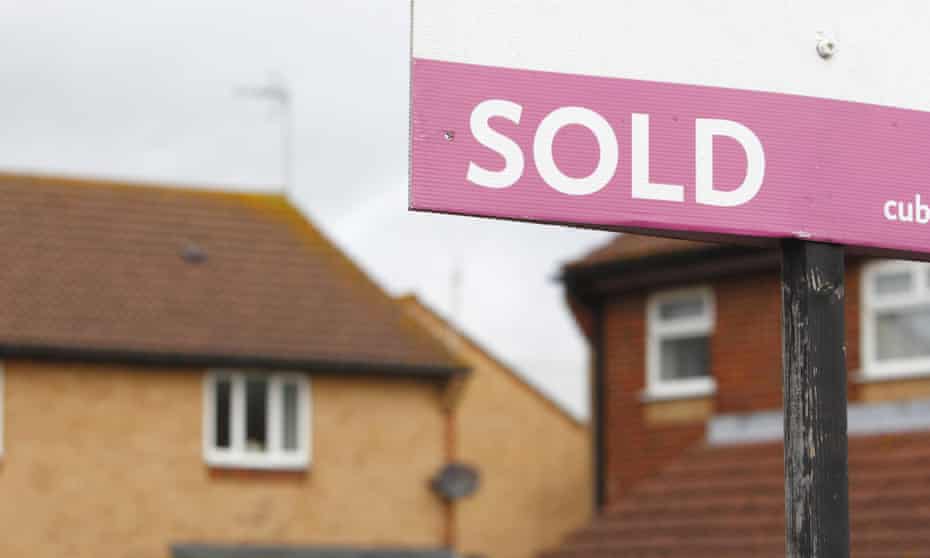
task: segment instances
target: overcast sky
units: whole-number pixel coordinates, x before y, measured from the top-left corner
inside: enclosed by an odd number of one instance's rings
[[[440,215],[412,214],[406,210],[409,25],[409,0],[283,1],[268,2],[219,0],[97,1],[0,0],[0,169],[125,178],[257,190],[278,190],[282,181],[280,116],[269,102],[234,96],[236,86],[263,84],[275,73],[287,80],[294,97],[296,140],[295,184],[291,198],[391,294],[414,292],[447,316],[458,306],[456,320],[464,329],[573,412],[587,414],[587,349],[565,306],[560,287],[553,279],[561,263],[580,255],[609,238],[605,233]],[[453,304],[452,274],[457,265],[463,270],[460,304]]]

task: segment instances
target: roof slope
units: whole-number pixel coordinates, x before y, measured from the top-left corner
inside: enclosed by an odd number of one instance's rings
[[[764,444],[696,448],[654,478],[635,487],[628,497],[569,539],[559,550],[546,554],[544,558],[647,558],[670,557],[708,558],[731,557],[784,557],[784,524],[783,455],[781,442]],[[858,558],[884,558],[927,555],[930,542],[930,432],[854,437],[849,439],[851,528],[852,555]]]
[[[372,372],[400,371],[444,375],[461,365],[411,319],[281,195],[223,192],[0,174],[0,317],[0,351],[27,355],[41,350],[132,355],[176,355],[199,362],[231,362],[362,369]]]
[[[529,392],[532,396],[575,426],[587,429],[587,422],[578,417],[556,400],[531,383],[525,376],[509,365],[427,304],[422,301],[415,294],[407,294],[395,298],[419,323],[462,360],[466,360],[466,356],[462,354],[462,347],[466,346],[489,362],[495,369],[508,376]]]

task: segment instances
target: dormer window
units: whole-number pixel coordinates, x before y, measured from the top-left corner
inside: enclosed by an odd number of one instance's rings
[[[204,453],[208,465],[219,467],[273,469],[304,469],[310,464],[310,389],[308,376],[296,373],[272,373],[222,370],[209,373],[205,385],[204,428]]]
[[[867,265],[863,271],[862,292],[862,346],[863,376],[874,377],[913,376],[930,374],[930,265],[925,263],[902,261],[885,261]]]
[[[712,291],[708,288],[691,289],[661,292],[651,296],[647,306],[648,341],[647,352],[647,396],[661,398],[687,397],[711,394],[715,387],[710,368],[710,339],[714,326],[714,308]]]

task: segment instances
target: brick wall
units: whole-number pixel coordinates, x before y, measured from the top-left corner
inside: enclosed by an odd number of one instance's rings
[[[429,479],[443,463],[444,425],[439,387],[425,382],[368,378],[314,377],[312,383],[313,463],[306,473],[252,472],[208,469],[202,460],[202,371],[19,361],[6,361],[5,372],[4,456],[0,460],[0,556],[99,558],[167,558],[171,542],[236,542],[374,546],[440,547],[443,542],[443,507],[429,487]]]
[[[715,413],[738,413],[781,408],[781,299],[779,271],[772,270],[711,280],[700,284],[712,286],[716,305],[715,329],[711,341],[711,371],[717,383],[716,395],[705,399],[670,401],[644,401],[642,396],[646,383],[646,300],[650,293],[646,290],[608,298],[604,306],[603,340],[605,385],[605,482],[607,506],[617,501],[636,483],[650,476],[704,437],[706,419]],[[847,365],[850,372],[849,397],[852,402],[858,400],[860,386],[852,381],[859,366],[859,263],[851,260],[847,265]]]

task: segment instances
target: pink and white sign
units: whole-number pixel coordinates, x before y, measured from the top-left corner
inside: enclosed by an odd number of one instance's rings
[[[523,2],[511,0],[415,0],[413,12],[410,209],[687,236],[691,234],[773,238],[792,237],[930,255],[930,76],[909,53],[929,51],[930,4],[907,2],[892,6],[864,2],[782,3],[668,0],[635,3],[610,0]]]

